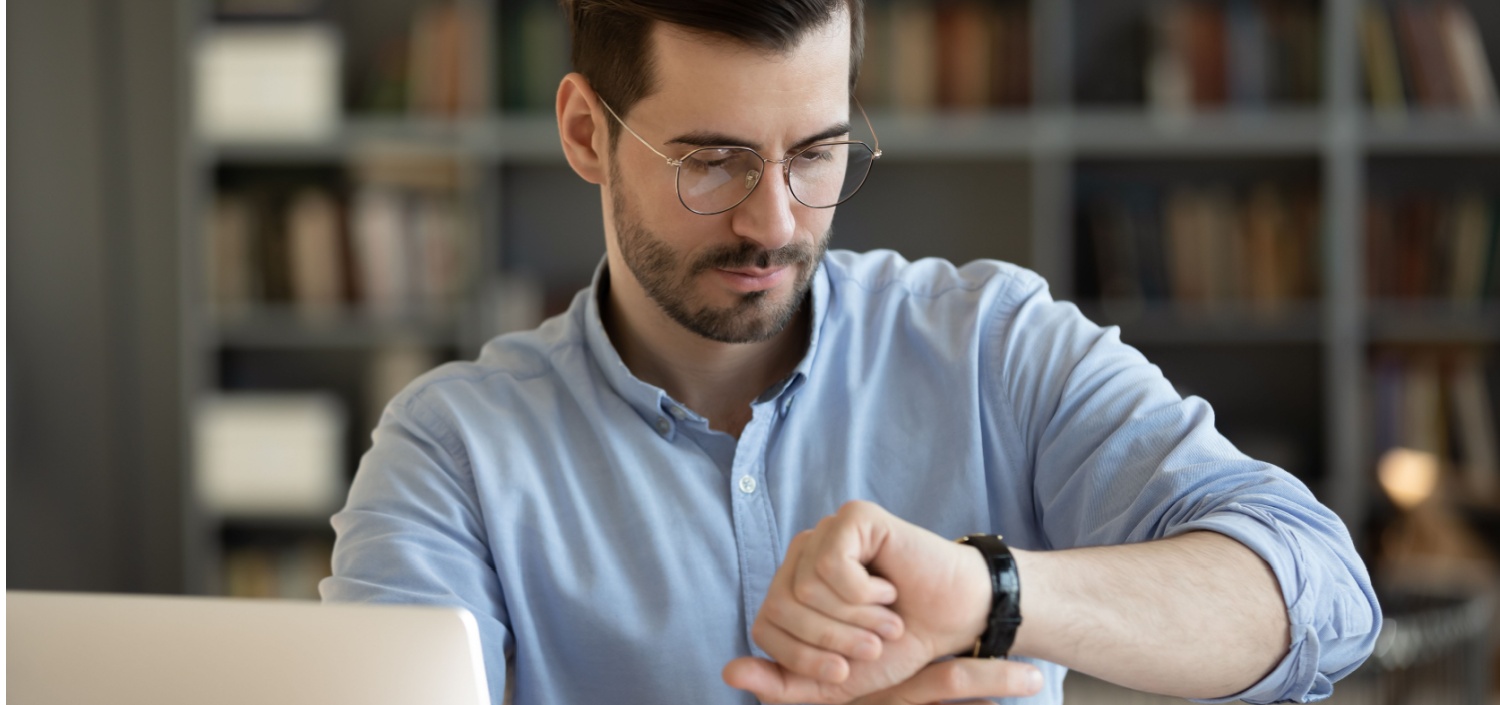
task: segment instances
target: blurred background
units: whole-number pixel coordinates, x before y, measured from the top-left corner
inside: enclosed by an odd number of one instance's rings
[[[484,340],[561,311],[604,253],[597,192],[573,175],[562,158],[550,105],[567,67],[567,26],[551,0],[33,0],[8,6],[8,588],[315,598],[334,538],[328,527],[385,401],[419,373],[446,360],[474,358]],[[1118,326],[1178,387],[1213,403],[1221,430],[1244,451],[1292,471],[1345,520],[1379,584],[1389,620],[1376,656],[1337,698],[1349,702],[1495,702],[1495,588],[1500,568],[1500,114],[1493,68],[1500,66],[1500,4],[1489,0],[867,0],[867,51],[859,91],[886,152],[860,195],[836,214],[835,247],[896,249],[909,257],[1000,258],[1035,269],[1098,323]]]

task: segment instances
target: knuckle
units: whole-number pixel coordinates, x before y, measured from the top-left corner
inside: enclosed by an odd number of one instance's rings
[[[960,661],[950,661],[938,674],[939,687],[951,697],[956,697],[966,692],[972,682],[970,675]]]
[[[753,623],[751,627],[751,635],[755,642],[764,648],[767,638],[770,634],[770,626],[765,620],[757,618]]]
[[[814,645],[826,651],[842,653],[846,650],[842,642],[840,635],[831,630],[823,630],[816,634],[813,640]]]
[[[843,564],[843,559],[840,555],[829,553],[817,557],[813,564],[815,572],[820,576],[826,579],[832,578],[838,575]]]
[[[823,661],[817,652],[807,647],[801,647],[796,649],[790,660],[788,667],[795,672],[811,677],[815,677],[819,674]]]
[[[818,598],[819,591],[815,582],[805,580],[798,582],[792,586],[792,593],[797,602],[805,605],[814,603]]]
[[[849,500],[841,505],[837,513],[840,516],[845,516],[856,515],[861,512],[865,511],[864,506],[869,503],[863,500]]]
[[[782,600],[774,599],[768,599],[763,604],[756,620],[757,625],[763,620],[779,624],[786,618],[787,612],[786,606]]]

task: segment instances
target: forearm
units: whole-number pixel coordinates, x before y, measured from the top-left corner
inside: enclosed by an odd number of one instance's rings
[[[1208,698],[1232,695],[1254,684],[1272,670],[1290,648],[1287,612],[1275,576],[1259,556],[1235,540],[1213,532],[1196,532],[1165,540],[1129,545],[1044,552],[1015,551],[1021,577],[1023,622],[1011,653],[1047,660],[1127,687],[1181,697]]]

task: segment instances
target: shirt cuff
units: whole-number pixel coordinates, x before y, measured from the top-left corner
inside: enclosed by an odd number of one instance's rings
[[[1174,527],[1168,535],[1173,536],[1196,531],[1213,531],[1236,540],[1260,556],[1271,568],[1281,590],[1284,604],[1288,606],[1289,650],[1277,666],[1258,682],[1237,693],[1216,698],[1193,699],[1203,703],[1222,703],[1242,700],[1249,703],[1297,702],[1306,703],[1321,701],[1333,695],[1333,680],[1322,670],[1323,645],[1319,637],[1316,599],[1307,599],[1309,590],[1315,595],[1322,592],[1309,586],[1308,566],[1299,564],[1306,559],[1298,554],[1297,539],[1287,535],[1289,528],[1282,525],[1260,508],[1240,505],[1230,507],[1205,517]],[[1329,605],[1328,609],[1339,609],[1338,605]],[[1311,579],[1326,579],[1322,575]]]

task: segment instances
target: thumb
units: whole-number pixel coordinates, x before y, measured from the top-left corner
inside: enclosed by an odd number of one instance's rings
[[[1043,681],[1040,671],[1030,664],[1002,659],[956,658],[928,665],[905,682],[881,692],[860,699],[849,705],[923,705],[962,698],[1021,697],[1034,695],[1042,689]]]

